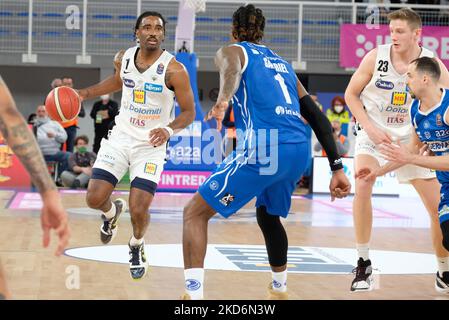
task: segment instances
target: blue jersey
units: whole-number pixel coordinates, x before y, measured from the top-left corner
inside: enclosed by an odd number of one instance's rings
[[[445,115],[449,107],[449,90],[445,89],[443,93],[442,98],[439,104],[426,112],[419,110],[420,102],[418,99],[413,101],[410,109],[411,121],[420,140],[428,145],[430,150],[437,156],[445,155],[449,155],[449,124],[445,122]],[[441,184],[449,184],[449,172],[445,171],[436,171],[437,178]]]
[[[245,132],[245,136],[237,141],[240,148],[245,149],[254,147],[254,143],[266,143],[267,146],[276,142],[270,139],[270,129],[277,130],[278,144],[307,142],[306,126],[301,119],[296,74],[289,63],[265,46],[247,42],[241,42],[236,44],[243,49],[245,56],[245,63],[239,87],[232,100],[234,111],[236,128]]]

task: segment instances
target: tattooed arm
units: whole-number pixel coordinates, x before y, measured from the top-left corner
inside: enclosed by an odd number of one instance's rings
[[[216,103],[206,116],[206,121],[212,118],[215,118],[217,122],[217,130],[221,130],[223,120],[225,112],[232,97],[238,88],[242,75],[242,69],[245,63],[245,57],[242,48],[237,46],[226,46],[228,47],[223,47],[216,52],[215,63],[219,70],[220,74],[220,83],[219,94]]]
[[[44,247],[48,246],[50,239],[50,229],[55,228],[59,237],[59,245],[55,254],[60,255],[67,244],[69,236],[69,230],[67,222],[67,214],[62,206],[60,198],[57,189],[50,176],[45,162],[32,132],[27,125],[25,120],[16,107],[13,99],[6,85],[0,76],[0,130],[7,143],[18,157],[30,175],[31,179],[41,195],[43,202],[43,206],[41,220],[44,236],[43,241]]]

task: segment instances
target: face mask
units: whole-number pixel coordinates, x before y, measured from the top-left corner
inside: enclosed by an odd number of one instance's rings
[[[86,153],[87,152],[87,148],[84,146],[80,146],[82,147],[78,147],[77,149],[79,153]]]
[[[340,113],[344,110],[344,106],[335,106],[334,109],[336,113]]]

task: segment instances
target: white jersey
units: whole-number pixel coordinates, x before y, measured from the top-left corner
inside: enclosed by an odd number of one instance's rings
[[[127,49],[123,57],[120,74],[123,83],[122,90],[122,96],[120,112],[115,119],[116,125],[113,130],[118,130],[139,140],[146,141],[149,139],[149,131],[155,128],[164,127],[168,125],[174,118],[174,100],[175,96],[174,92],[167,87],[165,83],[165,76],[169,63],[175,56],[164,50],[156,62],[143,73],[139,72],[135,65],[135,59],[139,46]]]
[[[387,44],[378,46],[375,67],[373,75],[370,81],[362,92],[360,98],[366,109],[369,118],[380,128],[392,136],[400,139],[405,138],[411,134],[412,130],[409,111],[412,99],[406,87],[406,74],[400,74],[395,70],[390,58],[391,44]],[[423,47],[420,56],[421,57],[425,56],[430,57],[434,56],[433,52]]]

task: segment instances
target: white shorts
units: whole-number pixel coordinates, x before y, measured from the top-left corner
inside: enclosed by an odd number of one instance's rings
[[[155,148],[146,141],[140,141],[114,128],[110,134],[108,139],[102,139],[100,148],[93,168],[101,169],[111,173],[119,182],[129,169],[130,180],[131,184],[136,177],[151,181],[158,184],[166,159],[166,144],[160,146]]]
[[[357,131],[357,135],[355,141],[355,152],[354,156],[363,154],[371,156],[377,160],[382,167],[387,161],[382,157],[382,156],[375,144],[371,141],[366,132],[362,129]],[[413,165],[406,165],[396,170],[395,170],[399,183],[409,183],[409,181],[416,179],[429,179],[436,178],[435,172],[430,169],[425,168]],[[401,140],[401,144],[406,144],[409,142],[406,140]]]

